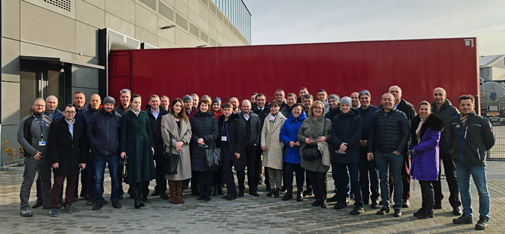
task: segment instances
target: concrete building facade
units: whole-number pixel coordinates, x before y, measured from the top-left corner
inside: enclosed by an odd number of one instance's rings
[[[94,93],[106,94],[106,87],[100,87],[106,77],[108,51],[116,49],[164,48],[250,45],[250,33],[243,30],[250,29],[251,15],[242,1],[234,2],[234,8],[227,8],[226,14],[215,4],[228,5],[211,0],[1,0],[1,48],[0,131],[0,141],[8,140],[8,145],[17,147],[16,134],[21,119],[28,114],[35,98],[56,95],[59,99],[59,107],[72,103],[72,96],[75,91],[83,91],[88,99]],[[2,150],[1,165],[8,162],[7,154]],[[239,28],[230,19],[232,13]]]

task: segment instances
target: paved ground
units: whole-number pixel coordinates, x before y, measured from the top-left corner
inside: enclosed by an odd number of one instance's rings
[[[412,190],[411,200],[412,208],[403,209],[404,216],[395,219],[392,214],[381,216],[375,215],[376,210],[365,207],[366,213],[357,217],[348,214],[352,207],[336,211],[331,204],[327,210],[309,205],[315,200],[308,198],[304,202],[288,201],[265,197],[264,186],[260,187],[262,193],[259,198],[248,195],[231,202],[215,197],[209,202],[200,201],[185,192],[184,198],[187,204],[182,205],[174,205],[158,197],[150,197],[146,207],[139,210],[133,208],[133,200],[126,198],[120,201],[124,207],[115,210],[110,204],[106,205],[99,211],[92,211],[90,206],[86,206],[85,200],[78,200],[74,205],[74,214],[66,214],[60,209],[60,217],[47,217],[48,210],[32,209],[35,215],[30,218],[24,218],[19,215],[19,190],[22,179],[22,171],[0,171],[0,233],[233,233],[348,233],[467,233],[475,231],[474,225],[452,225],[453,216],[447,198],[443,202],[443,210],[435,210],[435,218],[420,220],[411,215],[420,207],[421,197],[419,184],[415,181],[415,186]],[[488,169],[490,190],[492,202],[491,211],[491,220],[485,233],[505,233],[505,178],[502,171],[505,167],[505,162],[491,162]],[[474,213],[478,210],[476,191],[473,187]],[[35,202],[35,186],[32,187],[31,204]],[[106,195],[110,194],[110,182],[106,180]],[[329,191],[333,191],[333,182],[329,176]],[[444,194],[448,197],[447,186],[444,182]]]

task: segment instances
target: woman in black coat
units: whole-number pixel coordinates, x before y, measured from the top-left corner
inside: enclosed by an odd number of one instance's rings
[[[210,104],[209,100],[203,99],[198,103],[198,110],[190,121],[192,130],[192,135],[190,147],[191,147],[191,166],[200,187],[200,195],[197,200],[202,200],[209,201],[213,183],[213,175],[216,168],[210,168],[206,167],[205,158],[207,148],[216,147],[216,141],[218,137],[218,124],[215,115],[209,110]]]
[[[125,182],[129,184],[134,196],[134,205],[138,210],[141,206],[145,206],[143,200],[146,193],[142,192],[142,188],[147,189],[149,181],[156,178],[156,173],[153,160],[154,148],[152,134],[148,114],[144,111],[140,110],[141,106],[141,96],[136,94],[132,95],[131,104],[132,108],[125,114],[122,117],[120,121],[121,135],[120,146],[121,158],[127,157],[127,178],[125,178]]]
[[[227,102],[223,106],[223,114],[219,119],[219,130],[218,145],[221,149],[223,160],[223,171],[226,178],[227,186],[227,195],[222,199],[233,200],[237,198],[237,193],[234,181],[234,175],[233,177],[232,166],[235,169],[239,184],[239,191],[238,196],[243,198],[245,187],[244,183],[245,179],[245,169],[247,162],[243,141],[245,137],[245,130],[238,120],[238,115],[233,113],[233,105]]]

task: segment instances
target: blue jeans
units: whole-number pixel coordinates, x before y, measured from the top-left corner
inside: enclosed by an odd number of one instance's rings
[[[458,162],[455,162],[456,167],[457,181],[463,207],[463,213],[468,216],[472,218],[472,199],[470,189],[470,175],[471,175],[478,191],[479,195],[479,208],[480,218],[484,217],[489,221],[490,201],[490,197],[487,186],[486,175],[486,166],[470,166],[464,165]]]
[[[338,173],[337,176],[337,183],[338,201],[345,204],[346,202],[347,194],[349,194],[349,183],[345,181],[345,178],[349,172],[349,175],[351,183],[351,188],[354,195],[355,202],[354,206],[359,207],[363,207],[363,201],[360,183],[359,180],[359,163],[344,164],[336,163],[336,169]]]
[[[111,182],[112,190],[110,200],[113,201],[118,201],[119,194],[120,180],[118,170],[119,172],[119,162],[120,158],[119,155],[111,155],[107,156],[94,154],[93,157],[93,162],[95,174],[95,198],[96,202],[103,202],[104,200],[103,196],[104,190],[103,186],[105,167],[107,162],[108,166],[109,172],[111,178]]]
[[[384,208],[390,209],[390,204],[389,177],[389,171],[390,169],[393,178],[394,188],[394,203],[393,209],[401,209],[402,205],[403,186],[402,181],[402,177],[401,173],[403,162],[403,155],[397,155],[393,152],[383,153],[376,151],[374,155],[379,173],[380,181],[380,189],[381,197],[383,204]]]

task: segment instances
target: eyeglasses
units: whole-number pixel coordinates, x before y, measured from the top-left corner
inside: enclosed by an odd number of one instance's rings
[[[76,114],[76,112],[74,111],[64,111],[64,113],[69,114]]]
[[[322,110],[324,108],[318,107],[313,108],[317,110]]]

